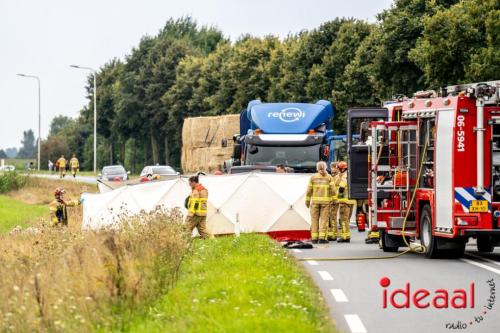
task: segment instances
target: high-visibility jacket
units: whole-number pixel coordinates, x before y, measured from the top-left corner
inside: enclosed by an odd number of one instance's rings
[[[337,183],[340,177],[340,173],[334,173],[336,174],[332,174],[331,188],[332,188],[331,198],[332,202],[337,202],[338,190],[338,188]]]
[[[193,190],[189,199],[188,204],[188,216],[194,216],[192,215],[201,216],[207,216],[207,212],[208,190],[199,183]]]
[[[52,201],[49,205],[49,209],[51,216],[51,221],[52,225],[56,225],[59,223],[66,225],[68,224],[67,206],[71,207],[80,205],[80,201],[77,200],[73,201],[64,201],[56,199]]]
[[[347,171],[344,171],[339,174],[336,182],[337,192],[337,202],[341,203],[350,204],[354,204],[357,202],[354,200],[350,200],[348,194],[348,188]]]
[[[79,167],[79,162],[77,158],[76,157],[72,157],[69,163],[69,164],[71,168],[78,169]]]
[[[306,206],[310,203],[315,204],[329,204],[331,201],[331,197],[334,191],[334,189],[331,183],[332,182],[332,178],[328,173],[323,176],[319,172],[311,177],[307,188],[306,199]]]
[[[67,163],[66,159],[65,159],[61,157],[61,159],[60,157],[57,161],[58,168],[64,169],[66,167],[66,163]]]

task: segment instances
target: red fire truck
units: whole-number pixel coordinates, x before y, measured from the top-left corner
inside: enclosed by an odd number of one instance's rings
[[[402,99],[398,102],[386,105],[388,116],[385,121],[373,121],[369,123],[370,135],[365,142],[368,147],[368,185],[369,223],[379,228],[382,247],[385,252],[393,252],[419,239],[426,257],[460,257],[464,252],[466,244],[471,237],[477,239],[478,251],[490,252],[500,244],[500,106],[499,90],[500,81],[452,86],[443,89],[439,98],[435,92],[418,92],[413,99]]]

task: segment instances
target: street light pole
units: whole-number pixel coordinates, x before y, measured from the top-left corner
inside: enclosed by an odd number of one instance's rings
[[[94,69],[89,67],[85,67],[74,65],[70,65],[70,67],[80,69],[91,71],[93,74],[93,82],[94,88],[93,86],[94,94],[94,111],[93,115],[94,121],[94,131],[93,148],[94,152],[93,169],[95,175],[97,171],[97,116],[97,86],[96,81],[97,71]]]
[[[38,143],[37,152],[37,167],[38,171],[40,171],[41,163],[41,88],[40,79],[38,76],[22,74],[20,73],[21,74],[16,74],[21,77],[32,78],[36,79],[38,84]]]

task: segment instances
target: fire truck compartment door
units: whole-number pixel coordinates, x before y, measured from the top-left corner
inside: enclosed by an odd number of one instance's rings
[[[435,226],[441,228],[452,228],[453,197],[452,178],[453,172],[449,172],[452,170],[453,132],[454,127],[455,113],[449,109],[444,111],[439,111],[438,115],[437,130],[435,144],[435,193]]]
[[[357,200],[363,200],[368,199],[368,186],[369,170],[368,157],[370,146],[366,145],[353,145],[350,150],[349,157],[349,167],[348,171],[349,181],[349,198]],[[385,164],[378,167],[383,170],[384,166],[388,166],[388,150],[385,146],[380,157],[380,163]],[[389,197],[389,193],[381,192],[377,195],[379,199],[384,199]]]
[[[350,166],[348,170],[349,182],[349,198],[354,199],[368,199],[368,194],[367,190],[368,186],[368,151],[370,147],[367,145],[355,145],[351,147],[349,158],[349,162]]]

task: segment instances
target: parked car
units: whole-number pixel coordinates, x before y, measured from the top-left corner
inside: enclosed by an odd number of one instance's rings
[[[141,172],[139,177],[146,177],[150,178],[154,175],[158,175],[162,178],[171,176],[175,176],[179,175],[179,172],[176,172],[172,167],[165,165],[156,165],[152,166],[145,166]]]
[[[100,174],[99,173],[99,178],[100,180],[111,181],[124,181],[128,179],[128,174],[129,176],[130,172],[125,170],[125,168],[121,165],[113,165],[111,166],[104,166]]]
[[[15,171],[15,169],[16,169],[14,165],[3,165],[5,166],[0,166],[0,171]]]

